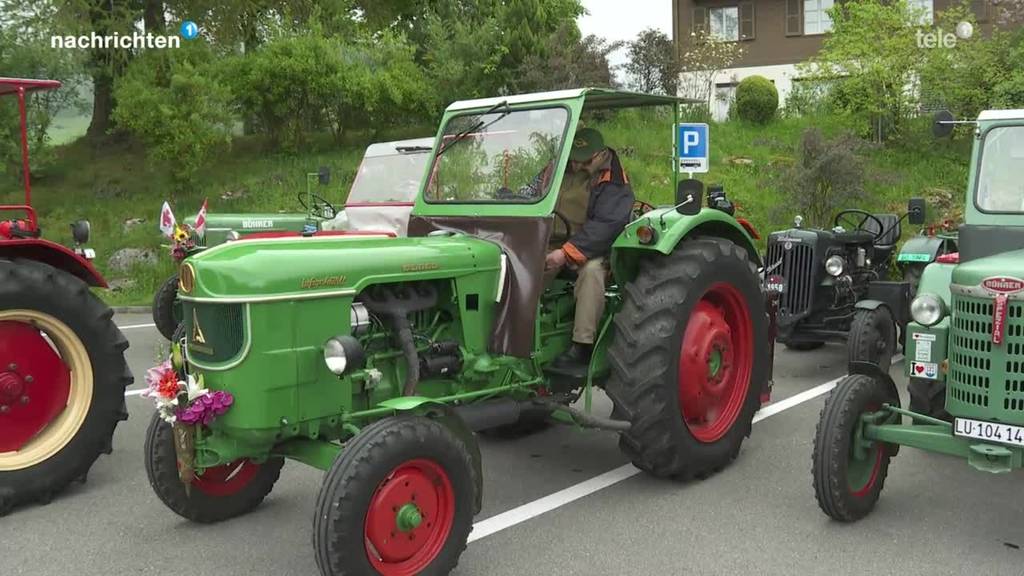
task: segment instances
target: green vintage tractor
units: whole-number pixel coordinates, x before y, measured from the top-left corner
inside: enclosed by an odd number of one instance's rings
[[[198,522],[215,522],[250,511],[271,491],[287,458],[327,471],[314,512],[313,543],[322,574],[443,574],[455,567],[482,502],[481,456],[474,433],[543,417],[620,433],[620,447],[638,467],[660,478],[705,478],[732,462],[751,429],[752,417],[771,387],[770,317],[758,272],[759,258],[747,229],[724,210],[703,206],[700,182],[679,180],[675,206],[636,205],[635,217],[613,244],[606,310],[586,375],[553,371],[551,361],[570,346],[574,303],[572,274],[544,282],[544,262],[551,238],[572,233],[570,222],[555,208],[574,135],[583,112],[628,107],[666,107],[678,113],[678,99],[602,89],[574,90],[457,102],[445,112],[405,237],[323,237],[263,239],[223,244],[184,260],[179,295],[184,304],[185,338],[173,344],[173,360],[149,381],[159,407],[146,441],[147,471],[158,497],[177,514]],[[594,386],[602,388],[615,404],[610,417],[589,411]],[[665,142],[666,171],[674,145]]]
[[[854,521],[870,513],[879,498],[891,459],[902,445],[962,457],[975,469],[991,472],[1005,472],[1024,467],[1024,181],[1020,178],[1024,159],[1024,110],[984,111],[974,124],[974,147],[966,198],[965,223],[958,231],[959,252],[942,256],[926,267],[910,309],[913,320],[908,326],[905,343],[910,409],[901,408],[897,387],[889,375],[870,364],[851,364],[851,374],[839,382],[824,406],[817,429],[813,460],[814,487],[821,510],[838,521]],[[947,113],[936,118],[936,133],[948,135],[955,123]]]
[[[176,262],[210,247],[234,240],[302,235],[344,235],[371,232],[405,236],[408,220],[433,141],[430,137],[405,140],[373,143],[366,149],[343,208],[339,210],[329,201],[312,191],[315,183],[325,187],[330,182],[330,172],[325,168],[306,175],[306,191],[296,196],[304,211],[300,213],[207,213],[202,209],[204,225],[197,230],[198,214],[191,215],[178,225],[166,202],[161,213],[161,229],[171,242],[171,253]],[[176,272],[164,281],[153,296],[152,317],[159,332],[170,341],[183,318],[181,303],[177,301],[179,277]]]

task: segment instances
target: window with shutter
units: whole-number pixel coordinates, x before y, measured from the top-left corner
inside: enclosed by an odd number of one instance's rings
[[[706,33],[708,29],[708,10],[704,7],[693,7],[693,17],[691,25],[691,32],[695,34]]]
[[[755,37],[755,27],[754,4],[751,0],[746,2],[741,2],[739,6],[740,16],[740,40],[753,40]]]
[[[802,12],[803,0],[786,0],[785,34],[788,36],[798,36],[803,34],[803,16]]]

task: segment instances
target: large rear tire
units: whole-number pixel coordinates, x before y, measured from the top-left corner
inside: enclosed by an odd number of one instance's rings
[[[852,362],[866,362],[874,364],[886,372],[890,370],[892,363],[892,358],[896,350],[897,330],[895,322],[889,309],[885,306],[879,306],[874,309],[857,309],[849,332],[848,351],[848,359]]]
[[[898,396],[881,380],[867,375],[853,374],[842,379],[828,397],[820,415],[816,430],[812,462],[813,484],[819,506],[826,515],[838,521],[851,522],[862,518],[872,511],[881,493],[894,447],[876,442],[857,458],[854,441],[862,414],[880,409],[883,403],[899,406]]]
[[[605,389],[615,405],[613,417],[631,421],[632,428],[620,436],[620,447],[638,468],[658,477],[703,478],[723,468],[736,457],[744,438],[748,436],[768,376],[768,323],[756,268],[744,249],[724,239],[701,238],[685,241],[670,255],[644,259],[636,279],[624,286],[624,305],[614,319],[615,331],[609,354],[612,372]]]
[[[129,343],[113,321],[113,311],[96,297],[83,280],[40,262],[18,259],[0,261],[0,516],[20,503],[34,501],[47,502],[74,480],[83,480],[100,454],[111,453],[114,428],[127,417],[123,390],[134,381],[123,354]]]
[[[175,274],[163,282],[155,294],[152,306],[152,316],[157,329],[165,339],[171,340],[175,330],[182,321],[182,314],[181,303],[177,299],[179,274]]]
[[[439,422],[420,416],[403,415],[384,419],[369,425],[347,444],[326,475],[317,499],[313,530],[313,540],[318,568],[323,576],[368,576],[445,575],[453,570],[466,546],[471,529],[475,495],[472,458],[465,443]]]

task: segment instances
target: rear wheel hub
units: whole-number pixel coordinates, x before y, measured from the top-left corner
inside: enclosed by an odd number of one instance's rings
[[[736,288],[726,283],[712,286],[691,312],[682,340],[679,361],[679,404],[685,422],[695,438],[703,442],[714,442],[727,433],[739,415],[748,389],[753,359],[752,326],[746,302]]]
[[[72,374],[55,347],[54,337],[47,338],[33,323],[18,321],[0,321],[0,403],[0,423],[5,432],[0,437],[0,453],[20,451],[61,415],[68,403],[71,390]]]

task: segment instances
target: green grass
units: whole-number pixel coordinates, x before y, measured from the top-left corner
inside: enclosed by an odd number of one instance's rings
[[[168,199],[179,218],[195,212],[206,197],[211,212],[301,212],[296,195],[305,189],[305,174],[324,164],[332,169],[332,181],[323,197],[342,204],[367,142],[433,134],[433,127],[419,127],[379,135],[352,134],[340,145],[325,137],[317,139],[302,153],[270,152],[259,138],[242,137],[198,174],[195,185],[181,191],[170,176],[172,168],[149,159],[140,145],[130,142],[109,143],[96,147],[81,139],[56,148],[56,160],[34,179],[34,200],[46,238],[70,245],[69,223],[82,217],[92,221],[92,246],[97,251],[96,266],[109,280],[120,277],[108,268],[109,256],[124,246],[156,249],[158,266],[137,268],[128,275],[137,281],[132,289],[101,294],[114,305],[148,305],[157,286],[175,270],[156,225],[161,203]],[[800,135],[813,124],[827,133],[838,133],[842,127],[819,118],[781,119],[765,128],[734,122],[714,124],[711,129],[711,171],[701,177],[705,182],[722,184],[730,198],[740,206],[740,213],[764,233],[790,225],[793,215],[784,207],[781,171],[795,160]],[[927,136],[916,142],[866,150],[868,194],[858,208],[899,211],[909,197],[934,189],[948,190],[959,203],[966,178],[968,154],[961,143],[936,143]],[[626,114],[594,124],[603,130],[607,143],[623,152],[623,161],[639,198],[659,205],[672,201],[671,118],[645,114]],[[0,199],[20,202],[21,189],[12,178],[0,180]],[[123,222],[130,218],[146,218],[146,222],[124,233]],[[735,158],[748,158],[751,165],[734,163]]]

